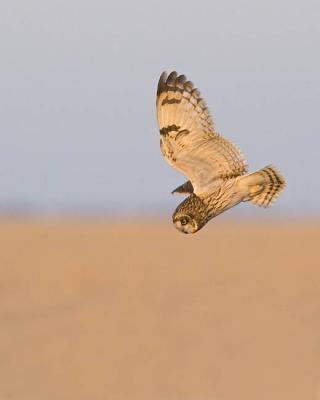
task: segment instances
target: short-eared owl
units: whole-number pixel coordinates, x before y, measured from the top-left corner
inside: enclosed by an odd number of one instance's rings
[[[158,122],[160,130],[160,145],[162,153],[169,164],[190,179],[171,193],[185,194],[189,195],[176,209],[173,215],[173,223],[178,230],[184,233],[194,233],[201,229],[208,221],[219,214],[243,201],[249,201],[260,206],[267,207],[275,200],[285,185],[285,180],[273,166],[267,166],[256,172],[247,175],[247,165],[239,149],[216,131],[207,107],[198,90],[184,75],[179,75],[174,71],[168,75],[164,72],[160,77],[158,85],[156,106]]]

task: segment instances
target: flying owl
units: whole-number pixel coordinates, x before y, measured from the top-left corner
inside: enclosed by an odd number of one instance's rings
[[[167,75],[166,71],[161,74],[158,85],[156,105],[158,123],[160,131],[160,147],[163,155],[168,163],[187,177],[188,181],[175,189],[172,193],[189,195],[175,210],[172,217],[173,223],[178,230],[186,234],[198,232],[209,220],[243,201],[247,201],[260,206],[267,207],[274,201],[285,186],[285,180],[273,166],[267,166],[251,174],[247,174],[247,164],[239,149],[216,131],[208,109],[198,89],[183,75],[179,75],[174,71]]]

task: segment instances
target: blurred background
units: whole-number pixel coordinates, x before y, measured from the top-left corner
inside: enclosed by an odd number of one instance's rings
[[[159,138],[155,112],[155,92],[159,75],[164,70],[183,73],[199,87],[214,117],[217,130],[238,144],[247,158],[251,171],[273,162],[288,179],[288,187],[272,211],[290,215],[319,213],[320,189],[317,181],[319,140],[317,116],[319,106],[320,68],[319,41],[320,31],[319,18],[320,6],[318,1],[268,1],[256,2],[249,0],[198,3],[175,1],[70,1],[18,1],[1,3],[0,128],[0,173],[1,185],[0,208],[2,212],[39,213],[143,213],[170,212],[177,200],[171,199],[168,193],[185,179],[165,164],[159,150]],[[234,213],[240,214],[246,207],[239,207]]]
[[[320,78],[320,3],[316,0],[297,0],[153,1],[16,0],[0,2],[0,311],[0,399],[169,400],[270,400],[320,400],[320,222],[320,186],[318,181]],[[214,118],[217,130],[237,144],[245,155],[251,172],[272,162],[287,178],[287,187],[269,211],[245,203],[220,216],[196,235],[182,235],[172,228],[171,213],[181,199],[169,193],[186,179],[166,164],[160,152],[155,106],[157,80],[163,70],[175,70],[186,75],[201,91]]]

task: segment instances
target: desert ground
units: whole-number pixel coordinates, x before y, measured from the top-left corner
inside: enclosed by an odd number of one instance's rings
[[[216,220],[196,235],[182,235],[171,226],[170,218],[120,221],[113,219],[1,219],[0,224],[0,399],[23,400],[227,400],[320,400],[320,220],[279,221]]]

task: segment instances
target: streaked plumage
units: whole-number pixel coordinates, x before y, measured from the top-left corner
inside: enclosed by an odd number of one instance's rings
[[[244,175],[247,171],[247,165],[239,149],[229,141],[215,131],[214,125],[207,107],[199,92],[184,75],[179,75],[174,71],[167,76],[165,72],[160,76],[157,93],[157,115],[160,132],[160,145],[162,153],[169,164],[190,179],[172,192],[190,195],[178,206],[173,215],[173,221],[177,229],[185,233],[194,233],[200,229],[213,217],[243,201],[248,201],[266,207],[270,205],[285,186],[284,178],[272,166],[268,166],[250,175]]]

